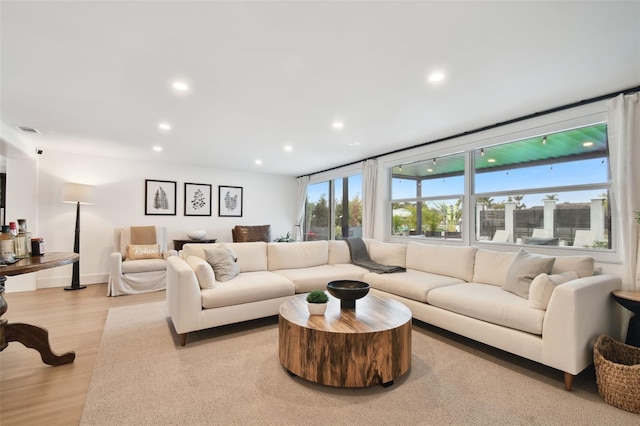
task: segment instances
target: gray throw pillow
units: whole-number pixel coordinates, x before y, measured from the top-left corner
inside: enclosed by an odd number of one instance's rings
[[[217,248],[213,249],[205,249],[204,252],[206,260],[212,266],[216,281],[224,282],[233,278],[239,274],[239,265],[237,261],[238,260],[232,250],[224,248]]]
[[[507,272],[506,279],[502,289],[506,291],[511,292],[523,298],[528,299],[529,295],[529,290],[531,283],[535,277],[542,273],[550,274],[552,269],[555,258],[550,256],[537,255],[529,253],[523,249],[520,249],[514,258]]]

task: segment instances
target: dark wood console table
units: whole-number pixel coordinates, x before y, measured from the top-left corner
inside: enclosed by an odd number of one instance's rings
[[[187,240],[179,239],[174,239],[173,241],[175,250],[182,250],[184,244],[205,244],[214,243],[218,240],[214,239],[203,239],[199,240],[185,239]]]
[[[1,318],[7,310],[7,303],[3,296],[7,276],[12,276],[24,274],[74,263],[79,260],[79,254],[73,253],[55,252],[19,260],[13,264],[0,267],[0,353],[4,350],[10,342],[16,341],[21,343],[25,346],[37,350],[40,354],[43,362],[49,365],[56,366],[71,363],[75,360],[75,352],[69,352],[62,355],[55,354],[51,349],[47,330],[30,324],[20,323],[13,323],[9,324],[7,320]]]

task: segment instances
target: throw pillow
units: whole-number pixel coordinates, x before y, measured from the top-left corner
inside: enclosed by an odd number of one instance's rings
[[[131,260],[148,259],[158,259],[162,258],[159,247],[156,243],[152,245],[128,245],[128,254],[127,259]]]
[[[215,278],[214,271],[211,265],[205,260],[197,256],[189,256],[186,261],[192,269],[193,269],[201,289],[210,289],[215,287]]]
[[[230,280],[239,274],[239,265],[237,261],[238,260],[232,250],[224,248],[218,248],[214,249],[208,249],[204,250],[206,261],[212,266],[216,280],[222,282]]]
[[[550,256],[537,255],[529,253],[523,249],[520,249],[515,256],[507,272],[506,279],[502,289],[506,291],[511,292],[523,298],[528,299],[529,295],[529,290],[531,283],[535,277],[542,273],[550,274],[555,258]]]
[[[578,278],[578,274],[572,270],[564,273],[550,275],[546,273],[543,273],[539,275],[532,281],[529,292],[529,306],[536,309],[546,310],[553,291],[559,285]]]

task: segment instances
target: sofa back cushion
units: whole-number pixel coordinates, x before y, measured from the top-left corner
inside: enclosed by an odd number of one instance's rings
[[[206,260],[204,250],[214,248],[228,248],[232,250],[238,259],[239,271],[244,272],[266,271],[268,266],[267,257],[267,242],[248,242],[244,243],[225,243],[203,244],[184,244],[181,256],[186,259],[190,256],[197,256]]]
[[[285,269],[292,269],[318,266],[328,264],[329,250],[329,245],[327,240],[321,241],[302,242],[284,243],[268,243],[268,270],[271,271]]]
[[[488,284],[499,286],[503,286],[506,280],[507,272],[515,256],[515,252],[501,252],[483,249],[478,249],[475,256],[474,272],[473,277],[473,282]]]
[[[577,273],[579,278],[587,277],[594,275],[594,267],[595,263],[594,258],[587,256],[557,256],[553,265],[552,274],[560,274],[566,272],[573,271]]]
[[[423,244],[414,242],[409,242],[407,246],[406,263],[406,268],[458,278],[467,281],[471,281],[473,277],[475,255],[477,247],[465,247]]]
[[[406,267],[406,259],[407,245],[400,243],[393,243],[383,242],[372,239],[365,240],[370,258],[375,262],[385,265],[399,266]]]
[[[349,248],[344,240],[329,240],[328,243],[328,264],[332,265],[339,264],[347,264],[352,263]]]

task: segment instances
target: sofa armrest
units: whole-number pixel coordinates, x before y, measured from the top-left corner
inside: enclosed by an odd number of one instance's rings
[[[545,316],[543,326],[543,362],[570,374],[577,374],[593,362],[592,347],[598,335],[605,334],[619,338],[621,318],[611,295],[612,291],[621,288],[621,278],[611,275],[595,275],[574,280],[556,287],[553,292]]]
[[[185,261],[178,256],[170,256],[167,260],[167,270],[166,299],[169,313],[177,333],[181,334],[200,329],[200,314],[202,310],[202,306],[201,291],[194,271]]]
[[[163,259],[167,259],[171,256],[177,256],[179,251],[171,249],[170,250],[166,250],[162,253],[162,257]]]

